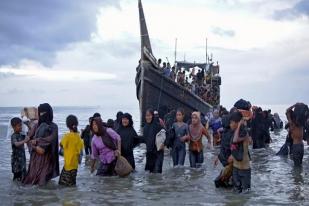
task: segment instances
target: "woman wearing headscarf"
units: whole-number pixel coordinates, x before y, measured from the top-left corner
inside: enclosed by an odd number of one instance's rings
[[[93,173],[95,169],[95,163],[97,159],[100,163],[96,175],[101,176],[112,176],[116,175],[115,168],[117,157],[121,155],[121,141],[120,137],[113,129],[105,127],[101,118],[93,118],[91,124],[91,128],[94,135],[92,139],[92,156],[91,172]]]
[[[114,126],[112,127],[116,130],[114,131],[117,131],[121,125],[122,121],[123,112],[122,111],[118,111],[120,112],[117,112],[116,116],[116,120],[114,122]]]
[[[26,176],[23,181],[24,184],[40,185],[44,185],[50,180],[58,176],[59,176],[59,166],[58,143],[58,127],[53,121],[53,112],[52,108],[49,104],[46,103],[39,105],[38,110],[39,115],[39,119],[38,123],[29,134],[29,136],[31,139],[31,151],[29,167],[28,172]]]
[[[266,142],[267,137],[267,133],[264,122],[265,120],[263,116],[263,112],[261,108],[257,108],[254,112],[254,116],[251,123],[251,134],[253,142],[253,149],[257,149],[264,148],[266,147],[265,141]]]
[[[133,127],[133,122],[132,117],[129,113],[125,113],[122,117],[121,120],[121,124],[117,132],[120,135],[121,139],[121,152],[122,156],[126,158],[127,160],[131,165],[134,170],[135,168],[135,162],[133,153],[133,149],[137,146],[139,141],[138,136],[134,128]]]
[[[159,118],[158,117],[151,108],[146,111],[145,118],[146,122],[145,125],[143,129],[143,137],[142,141],[146,144],[146,163],[145,170],[150,172],[151,173],[162,173],[163,162],[164,158],[164,144],[163,144],[158,148],[156,144],[156,137],[157,135],[163,128],[160,124]]]
[[[195,168],[197,168],[204,162],[203,149],[202,137],[206,136],[208,140],[209,143],[210,141],[210,137],[207,131],[201,122],[201,116],[200,112],[193,112],[191,116],[191,123],[189,126],[188,135],[183,138],[183,140],[185,140],[189,141],[189,151],[190,167]]]

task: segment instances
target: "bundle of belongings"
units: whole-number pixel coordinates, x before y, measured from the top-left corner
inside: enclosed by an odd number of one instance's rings
[[[251,110],[252,105],[251,104],[250,102],[242,99],[238,100],[234,105],[234,106],[238,111],[242,113],[244,119],[248,121],[248,120],[252,119],[253,115],[253,114]]]

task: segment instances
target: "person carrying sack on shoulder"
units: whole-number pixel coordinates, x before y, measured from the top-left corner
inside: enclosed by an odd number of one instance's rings
[[[201,122],[201,116],[200,112],[193,112],[191,116],[191,123],[189,126],[188,135],[185,136],[181,139],[184,141],[189,141],[189,151],[190,167],[193,168],[197,168],[201,166],[201,163],[202,165],[204,161],[203,146],[202,139],[205,135],[206,136],[208,140],[209,143],[210,141],[210,137],[207,131]]]

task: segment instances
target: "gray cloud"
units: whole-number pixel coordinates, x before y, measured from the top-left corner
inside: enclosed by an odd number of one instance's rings
[[[212,33],[213,33],[219,36],[224,37],[234,37],[235,35],[235,31],[233,30],[224,29],[219,27],[212,27]]]
[[[98,9],[102,6],[119,6],[119,0],[93,0],[89,1],[79,0],[60,0],[46,1],[30,0],[26,1],[10,0],[2,0],[0,3],[0,25],[1,29],[0,36],[0,64],[11,64],[16,62],[23,58],[33,59],[48,64],[52,63],[55,51],[65,48],[69,44],[75,42],[89,40],[90,34],[96,30],[96,17]]]
[[[275,11],[273,17],[277,20],[292,20],[304,16],[309,17],[309,1],[307,0],[302,0],[298,2],[292,7],[287,9],[286,9]]]
[[[12,77],[13,77],[15,76],[16,75],[10,72],[7,72],[3,73],[5,72],[0,72],[0,79],[4,79]]]

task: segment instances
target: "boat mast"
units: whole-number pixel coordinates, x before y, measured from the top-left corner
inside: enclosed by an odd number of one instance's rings
[[[174,57],[175,61],[174,64],[176,64],[177,58],[177,37],[175,40],[175,50]]]
[[[208,64],[207,58],[208,60],[208,52],[207,54],[208,46],[208,42],[207,41],[208,41],[206,37],[206,63],[205,61],[206,65]]]
[[[152,55],[152,50],[150,41],[147,27],[145,18],[142,4],[141,0],[138,1],[139,13],[140,26],[141,44],[141,60],[145,60],[144,48],[146,47],[146,48]]]

